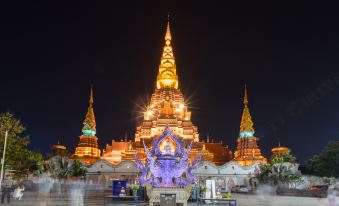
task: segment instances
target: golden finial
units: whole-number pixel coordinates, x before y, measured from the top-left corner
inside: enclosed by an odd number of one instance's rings
[[[248,101],[247,90],[246,84],[245,83],[244,97],[244,105],[247,106],[248,105]]]
[[[168,20],[167,25],[165,39],[165,41],[167,46],[170,46],[172,37],[171,35],[170,28],[170,23]]]
[[[163,88],[165,87],[169,87],[177,89],[178,87],[178,77],[176,73],[176,67],[174,55],[172,46],[171,45],[171,40],[172,38],[170,30],[170,23],[168,20],[167,25],[165,37],[165,46],[164,46],[162,55],[159,67],[159,72],[157,78],[157,89]]]
[[[89,104],[93,104],[94,103],[93,92],[93,85],[91,85],[90,95]]]

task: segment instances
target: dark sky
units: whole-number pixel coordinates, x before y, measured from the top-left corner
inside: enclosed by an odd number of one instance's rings
[[[114,139],[122,139],[126,130],[133,139],[138,115],[138,105],[145,103],[153,91],[162,48],[167,15],[171,14],[172,41],[175,53],[181,88],[193,111],[192,117],[203,138],[208,132],[216,141],[221,139],[235,149],[242,111],[243,86],[247,83],[249,95],[249,104],[260,146],[267,156],[271,147],[280,143],[291,148],[301,162],[316,154],[330,140],[339,138],[339,51],[339,22],[337,6],[323,3],[259,4],[234,1],[206,1],[202,3],[195,1],[158,1],[145,3],[145,1],[127,2],[123,6],[114,1],[71,1],[13,2],[1,3],[0,62],[0,112],[11,111],[24,122],[31,140],[31,148],[47,152],[49,146],[59,140],[73,150],[78,142],[87,108],[90,84],[94,85],[96,125],[101,148]]]

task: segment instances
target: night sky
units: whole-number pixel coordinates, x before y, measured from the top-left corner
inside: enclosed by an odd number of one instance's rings
[[[45,152],[59,140],[73,151],[78,142],[87,108],[90,85],[94,85],[94,106],[97,123],[97,135],[102,148],[113,139],[119,140],[123,138],[126,130],[130,139],[134,138],[140,107],[146,104],[154,88],[163,45],[167,14],[171,15],[172,40],[179,76],[179,83],[192,111],[193,122],[198,126],[201,137],[206,138],[207,133],[217,141],[222,140],[235,150],[243,106],[243,87],[247,84],[249,99],[249,105],[260,146],[265,155],[280,141],[281,145],[288,146],[302,163],[324,147],[328,141],[339,138],[339,19],[336,5],[303,3],[283,4],[256,4],[232,1],[206,1],[202,3],[195,1],[157,1],[153,2],[129,1],[123,6],[114,1],[71,1],[11,2],[1,3],[0,62],[0,112],[10,111],[23,121],[31,140],[30,148]]]

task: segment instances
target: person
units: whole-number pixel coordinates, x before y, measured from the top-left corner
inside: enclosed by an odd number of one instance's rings
[[[83,180],[76,180],[71,183],[71,198],[73,201],[73,202],[72,206],[84,206],[84,192],[85,184]]]
[[[9,175],[7,175],[3,180],[2,184],[2,188],[1,203],[2,205],[4,202],[6,196],[7,198],[7,203],[10,203],[10,195],[12,188],[12,180],[9,179]]]
[[[13,198],[16,200],[21,200],[23,195],[23,190],[24,192],[25,188],[23,185],[21,188],[20,184],[14,191],[13,194]]]
[[[39,201],[38,205],[41,206],[46,206],[48,204],[50,197],[50,192],[52,187],[54,183],[53,179],[48,176],[47,174],[44,174],[40,177],[39,182]]]

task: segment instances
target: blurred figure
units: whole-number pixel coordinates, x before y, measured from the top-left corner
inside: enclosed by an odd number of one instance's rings
[[[76,180],[71,182],[71,192],[72,206],[84,206],[84,192],[85,182],[82,180]]]
[[[22,186],[23,187],[19,186],[14,190],[13,197],[15,200],[21,200],[23,195],[23,190],[24,192],[25,188],[26,187]]]
[[[9,179],[9,175],[5,175],[7,176],[3,179],[2,185],[2,189],[1,204],[3,204],[5,199],[6,196],[7,198],[7,203],[10,203],[10,194],[12,190],[12,184],[13,184],[12,180]]]
[[[53,179],[48,176],[48,175],[45,174],[41,176],[39,180],[39,206],[46,206],[48,203],[50,196],[50,191],[52,187],[54,182]]]
[[[13,194],[13,198],[16,200],[21,200],[23,196],[23,191],[25,191],[25,188],[22,184],[22,186],[21,185],[17,186],[14,190]]]

